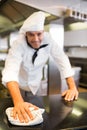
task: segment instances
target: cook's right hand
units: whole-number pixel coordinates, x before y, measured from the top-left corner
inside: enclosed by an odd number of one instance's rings
[[[38,107],[30,103],[26,102],[20,102],[22,103],[17,103],[14,107],[11,113],[11,116],[15,119],[17,119],[17,115],[20,121],[20,122],[24,123],[22,122],[27,122],[25,123],[29,122],[28,115],[32,121],[34,118],[29,108],[32,107],[34,107],[34,109],[38,109]]]

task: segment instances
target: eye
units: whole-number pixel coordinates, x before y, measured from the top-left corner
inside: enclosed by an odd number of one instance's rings
[[[33,34],[31,33],[27,34],[30,36],[33,36]]]
[[[41,36],[41,33],[38,33],[38,36]]]
[[[32,37],[34,35],[31,33],[27,33],[28,38],[29,37]]]

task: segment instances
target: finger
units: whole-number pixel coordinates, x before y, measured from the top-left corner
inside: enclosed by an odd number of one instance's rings
[[[75,100],[79,99],[78,98],[78,94],[79,96],[78,92],[75,97]]]
[[[30,121],[29,120],[28,116],[31,118],[29,119],[33,119],[31,116],[31,112],[27,106],[24,110],[23,108],[21,112],[22,113],[24,120],[26,123]],[[29,112],[29,113],[28,114],[28,112]],[[33,115],[32,114],[32,116],[33,116]]]
[[[11,116],[15,119],[17,119],[17,113],[15,109],[13,107],[12,113],[11,111]]]
[[[30,107],[33,107],[34,109],[38,109],[40,108],[32,104],[30,104]]]
[[[65,91],[62,93],[62,97],[64,97],[66,95],[66,91]]]
[[[70,101],[70,97],[68,93],[66,94],[64,99],[67,101]]]
[[[21,111],[18,111],[18,118],[21,123],[25,122],[24,117]]]
[[[26,110],[26,112],[32,121],[34,118],[28,106],[25,110]]]
[[[12,118],[13,116],[13,110],[12,108],[10,115]]]

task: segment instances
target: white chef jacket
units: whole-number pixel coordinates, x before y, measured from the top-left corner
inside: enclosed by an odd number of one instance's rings
[[[19,83],[20,87],[21,88],[27,91],[29,91],[31,90],[33,94],[36,94],[37,91],[40,86],[40,84],[42,77],[42,70],[48,59],[50,55],[51,55],[57,64],[59,68],[59,65],[62,72],[62,73],[65,78],[73,75],[73,71],[71,67],[70,63],[67,57],[63,51],[58,45],[51,37],[49,33],[45,32],[44,33],[44,38],[41,44],[41,45],[46,44],[48,44],[49,45],[45,47],[40,49],[38,52],[38,55],[35,60],[34,65],[32,62],[32,57],[34,53],[36,50],[28,46],[26,42],[25,36],[23,34],[19,34],[19,35],[18,39],[14,42],[12,46],[9,50],[9,51],[5,64],[5,66],[2,72],[2,82],[5,86],[6,82],[13,81],[17,81]]]

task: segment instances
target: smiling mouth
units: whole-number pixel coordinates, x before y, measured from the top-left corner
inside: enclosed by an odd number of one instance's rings
[[[32,44],[40,44],[40,42],[38,41],[33,41]]]

